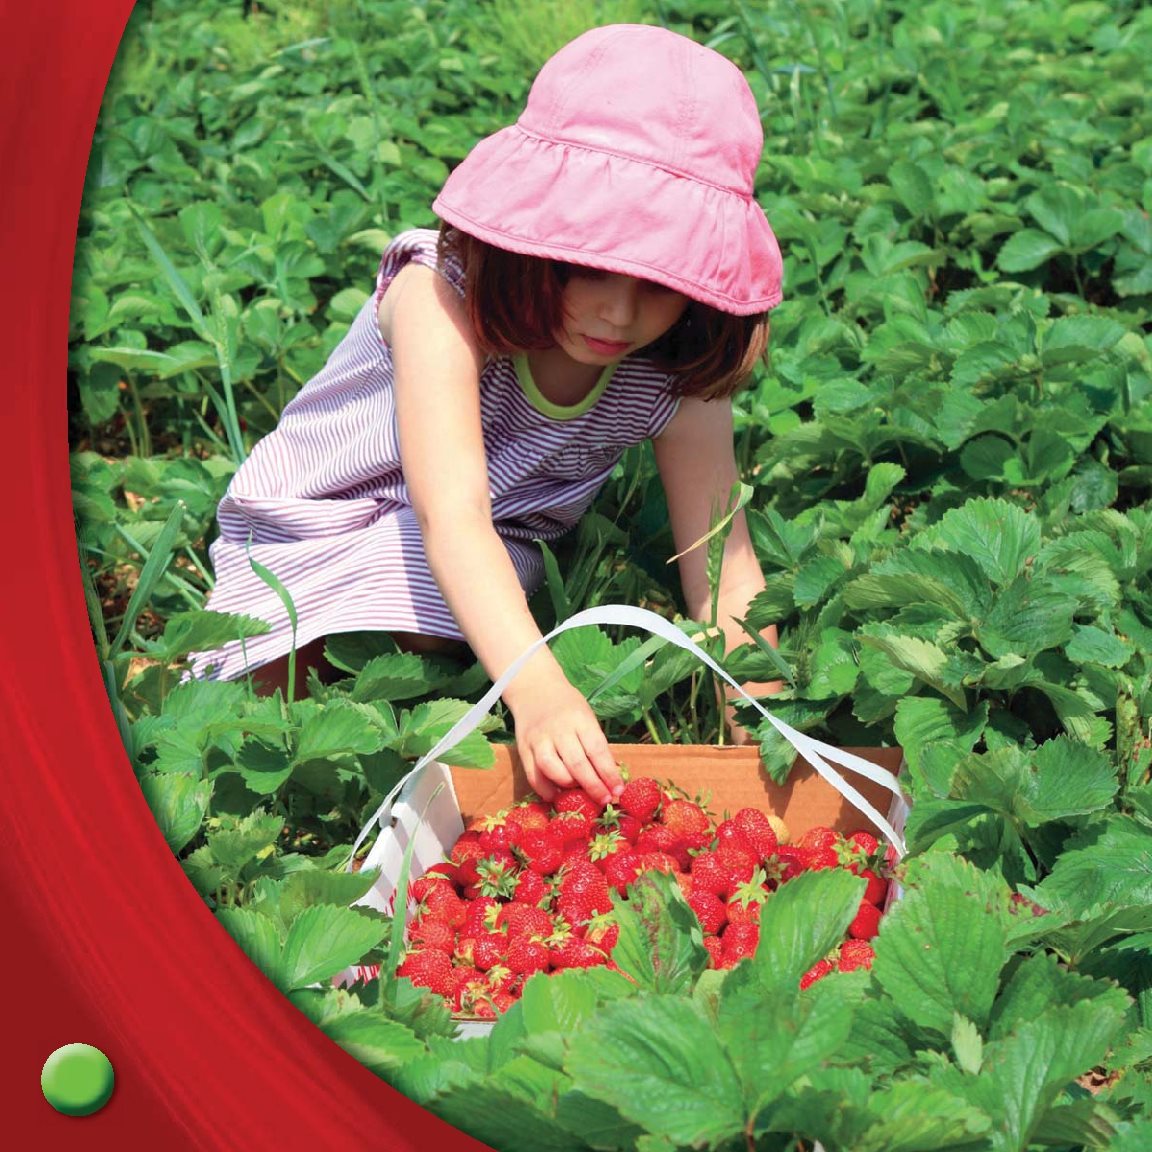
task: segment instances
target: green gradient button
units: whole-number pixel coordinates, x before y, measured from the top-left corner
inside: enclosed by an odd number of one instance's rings
[[[96,1047],[82,1043],[74,1043],[62,1047],[53,1052],[44,1065],[41,1076],[42,1091],[49,1104],[59,1112],[71,1116],[85,1116],[96,1112],[108,1102],[114,1089],[114,1070],[106,1055]]]

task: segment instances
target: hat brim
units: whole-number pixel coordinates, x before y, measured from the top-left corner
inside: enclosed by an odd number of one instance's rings
[[[512,252],[574,263],[654,281],[723,312],[745,316],[766,311],[781,302],[782,261],[778,243],[762,209],[751,197],[639,160],[563,142],[541,139],[514,125],[481,140],[449,177],[432,208],[441,219],[482,241]]]

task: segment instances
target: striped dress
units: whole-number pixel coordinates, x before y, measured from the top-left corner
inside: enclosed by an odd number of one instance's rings
[[[290,594],[298,615],[297,646],[332,633],[371,630],[403,631],[456,639],[464,638],[427,564],[421,531],[404,481],[398,446],[390,350],[377,329],[376,307],[392,279],[409,260],[437,269],[462,293],[460,268],[438,266],[435,231],[418,229],[399,234],[383,253],[375,290],[322,370],[286,406],[276,429],[261,440],[235,475],[218,509],[219,535],[209,550],[217,581],[206,606],[214,611],[242,613],[268,621],[270,633],[194,657],[194,675],[229,680],[287,653],[292,645],[291,625],[279,596],[253,572],[248,555],[273,572]],[[578,522],[624,451],[660,433],[678,408],[671,376],[632,356],[606,372],[587,399],[570,408],[551,404],[537,390],[523,357],[489,357],[480,377],[481,423],[487,459],[493,521],[527,594],[542,582],[543,566],[536,540],[555,541]]]

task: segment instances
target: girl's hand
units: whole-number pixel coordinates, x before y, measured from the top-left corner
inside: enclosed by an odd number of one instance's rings
[[[623,781],[600,725],[584,696],[563,677],[559,677],[547,690],[518,698],[510,707],[514,716],[517,747],[530,785],[543,801],[552,801],[558,788],[582,787],[598,804],[605,805],[623,790]]]

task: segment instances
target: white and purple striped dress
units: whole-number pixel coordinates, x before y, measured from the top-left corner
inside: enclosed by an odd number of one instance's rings
[[[277,428],[261,440],[237,472],[218,508],[220,535],[209,550],[217,578],[207,608],[256,616],[272,624],[270,633],[196,657],[194,674],[229,680],[287,653],[293,644],[290,623],[278,595],[252,571],[248,555],[272,571],[289,592],[298,613],[297,646],[332,633],[371,630],[403,631],[459,639],[463,637],[427,564],[422,537],[402,473],[396,428],[391,353],[379,332],[376,315],[379,299],[397,272],[410,260],[437,269],[436,232],[419,228],[398,235],[383,253],[375,297],[368,300],[325,366],[284,409]],[[480,378],[481,417],[493,519],[527,593],[539,586],[544,572],[535,540],[554,541],[578,522],[626,448],[659,434],[678,407],[671,377],[641,358],[625,358],[579,405],[562,409],[540,396],[521,357],[489,358]],[[438,268],[462,292],[459,268]]]

